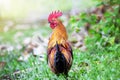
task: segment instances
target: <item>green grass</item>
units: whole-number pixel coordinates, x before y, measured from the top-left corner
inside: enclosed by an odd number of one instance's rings
[[[119,69],[120,63],[120,44],[117,44],[110,47],[102,48],[97,48],[93,46],[89,46],[92,44],[90,44],[86,46],[88,46],[88,50],[84,52],[82,52],[76,49],[73,50],[74,57],[73,64],[70,71],[69,70],[69,75],[68,80],[119,80],[120,78],[120,67]],[[31,55],[31,56],[28,61],[24,62],[21,62],[17,61],[17,60],[21,54],[19,54],[23,51],[20,51],[16,49],[16,50],[9,52],[4,52],[5,55],[4,56],[0,56],[0,61],[2,61],[6,62],[6,65],[1,69],[0,67],[0,78],[1,78],[6,75],[7,76],[11,78],[13,80],[65,80],[64,76],[62,75],[59,76],[59,77],[52,73],[46,61],[46,57],[45,56],[44,61],[40,61],[39,58],[39,56],[35,57]],[[20,39],[21,43],[24,38],[29,36],[33,36],[33,32],[36,31],[41,34],[45,36],[49,34],[50,33],[50,29],[46,27],[41,28],[37,29],[29,29],[25,31],[21,31],[24,33],[24,37]],[[9,42],[12,46],[14,42],[13,36],[16,34],[17,31],[15,30],[13,30],[8,32],[0,34],[1,37],[3,37],[3,41],[4,43]],[[13,74],[17,71],[21,71],[19,73],[15,74]],[[46,52],[44,55],[46,56]]]
[[[110,48],[102,49],[95,49],[90,51],[82,52],[78,50],[74,50],[74,59],[72,67],[69,73],[69,75],[68,79],[71,80],[105,80],[119,80],[120,78],[120,67],[119,69],[120,63],[120,45],[116,45],[111,47],[116,50],[111,50]],[[12,79],[25,80],[52,80],[65,80],[65,78],[61,75],[58,77],[51,72],[46,62],[46,57],[44,61],[38,61],[39,57],[33,57],[31,54],[30,60],[29,58],[28,62],[18,62],[17,59],[19,55],[19,51],[16,50],[8,54],[7,52],[5,57],[0,57],[0,61],[4,61],[8,63],[7,64],[0,72],[0,77],[4,76],[5,75],[9,75]],[[22,72],[15,75],[12,74],[17,70],[19,70]],[[24,72],[21,71],[24,70]]]

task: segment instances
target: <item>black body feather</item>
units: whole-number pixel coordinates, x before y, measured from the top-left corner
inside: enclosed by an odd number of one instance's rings
[[[54,59],[54,65],[56,69],[56,70],[58,73],[62,73],[67,74],[67,64],[66,60],[64,56],[61,52],[58,44],[56,44],[56,53]]]

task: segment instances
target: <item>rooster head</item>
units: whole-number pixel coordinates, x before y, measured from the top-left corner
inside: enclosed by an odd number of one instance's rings
[[[49,24],[50,22],[50,26],[53,30],[57,25],[58,23],[57,18],[61,16],[62,16],[62,12],[58,11],[53,11],[55,12],[50,13],[48,19]]]

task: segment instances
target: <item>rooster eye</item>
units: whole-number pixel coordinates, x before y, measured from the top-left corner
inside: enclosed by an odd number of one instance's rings
[[[52,20],[47,23],[54,23],[55,21],[56,20]]]

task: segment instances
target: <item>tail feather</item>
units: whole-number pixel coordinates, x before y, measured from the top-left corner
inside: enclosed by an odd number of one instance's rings
[[[67,64],[65,57],[60,50],[60,47],[58,46],[61,46],[56,43],[56,53],[54,59],[54,64],[57,71],[57,72],[62,73],[68,74],[67,73],[67,67],[66,62]]]
[[[59,46],[57,42],[56,43],[56,51],[59,52],[60,52]]]

